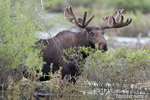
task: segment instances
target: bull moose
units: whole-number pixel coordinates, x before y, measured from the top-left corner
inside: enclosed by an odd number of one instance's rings
[[[47,47],[42,50],[43,52],[43,58],[46,63],[47,64],[44,64],[42,71],[45,76],[40,78],[41,81],[45,81],[50,79],[49,75],[48,77],[50,70],[50,64],[53,63],[51,72],[52,71],[54,74],[58,69],[59,71],[60,65],[62,68],[62,79],[64,79],[64,77],[68,75],[73,76],[77,75],[78,71],[78,67],[77,66],[70,62],[66,62],[64,61],[62,56],[63,54],[63,49],[67,49],[73,47],[77,47],[82,46],[94,48],[96,44],[99,50],[107,51],[108,50],[107,46],[107,42],[104,36],[104,31],[105,29],[118,28],[124,27],[128,25],[132,22],[132,19],[130,18],[127,19],[125,23],[123,20],[124,20],[123,14],[124,10],[123,9],[119,10],[117,10],[111,15],[104,18],[103,17],[104,21],[109,25],[93,26],[88,26],[88,25],[92,20],[94,17],[94,15],[91,17],[86,22],[87,13],[85,10],[83,18],[79,18],[77,19],[73,12],[72,7],[70,6],[66,8],[65,7],[64,14],[66,18],[66,19],[80,28],[84,29],[83,30],[79,32],[73,32],[66,30],[59,32],[54,38],[43,40],[45,39],[42,39],[38,42],[42,43],[41,42]],[[70,81],[75,82],[74,78]]]

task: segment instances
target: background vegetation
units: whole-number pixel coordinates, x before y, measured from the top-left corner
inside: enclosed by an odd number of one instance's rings
[[[129,0],[124,1],[122,0],[114,0],[116,1],[107,0],[103,1],[105,0],[84,0],[80,1],[72,0],[64,0],[63,2],[59,0],[45,0],[45,6],[51,8],[52,8],[56,10],[56,8],[66,7],[68,5],[72,5],[77,7],[81,6],[83,7],[98,8],[102,8],[106,9],[113,8],[124,8],[132,11],[139,10],[143,12],[144,13],[149,12],[150,10],[149,4],[150,2],[149,0],[131,0],[133,1]]]
[[[63,13],[64,8],[70,5],[72,5],[74,9],[77,16],[83,16],[83,12],[86,11],[88,11],[89,15],[94,15],[96,16],[92,22],[91,24],[94,25],[99,25],[104,23],[105,22],[101,19],[104,17],[109,15],[116,9],[125,9],[126,11],[126,15],[125,13],[126,18],[129,17],[133,19],[133,21],[130,26],[131,27],[127,27],[120,29],[118,30],[120,31],[115,30],[115,29],[110,32],[108,31],[109,34],[108,35],[112,33],[120,36],[126,36],[135,37],[140,33],[142,33],[142,37],[143,35],[144,37],[149,35],[149,29],[150,23],[149,18],[150,14],[150,1],[148,0],[127,0],[117,0],[113,1],[109,0],[84,0],[80,1],[72,0],[64,0],[63,2],[59,0],[45,0],[44,5],[45,5],[45,9],[49,12],[59,12]]]

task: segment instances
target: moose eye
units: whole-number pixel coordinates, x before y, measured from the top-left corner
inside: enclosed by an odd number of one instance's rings
[[[94,36],[94,33],[93,32],[89,32],[90,35],[93,36]]]
[[[105,33],[103,30],[102,32],[103,36]]]

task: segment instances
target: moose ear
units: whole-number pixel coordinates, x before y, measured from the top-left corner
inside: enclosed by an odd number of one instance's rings
[[[105,29],[105,25],[101,24],[103,25],[100,25],[100,28],[102,31],[103,36],[105,34],[104,29]]]
[[[92,32],[92,28],[91,27],[87,27],[86,29],[90,36],[93,37],[94,36],[94,32]]]
[[[89,32],[91,32],[93,30],[89,27],[88,27],[85,29]]]
[[[101,26],[100,24],[100,29],[103,30],[105,29],[105,25],[103,23]]]

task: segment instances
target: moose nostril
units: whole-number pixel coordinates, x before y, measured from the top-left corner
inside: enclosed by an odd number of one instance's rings
[[[108,50],[107,45],[104,45],[103,47],[104,51],[107,51]]]
[[[99,43],[99,49],[102,50],[103,50],[103,46],[102,43]]]
[[[101,43],[99,43],[99,48],[101,51]]]
[[[102,44],[101,42],[99,45],[99,49],[102,50],[107,51],[108,50],[107,45]]]
[[[108,51],[107,45],[104,49],[106,51]]]

